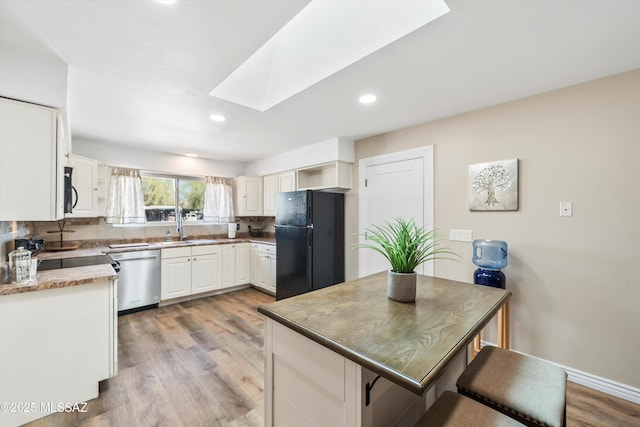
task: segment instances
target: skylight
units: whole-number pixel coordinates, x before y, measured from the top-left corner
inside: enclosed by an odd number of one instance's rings
[[[312,1],[258,50],[214,89],[209,95],[260,111],[265,111],[292,96],[447,13],[449,9],[443,0],[408,0],[402,1],[370,0],[366,1]]]

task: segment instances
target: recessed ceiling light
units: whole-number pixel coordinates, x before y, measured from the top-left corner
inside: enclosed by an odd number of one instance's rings
[[[198,155],[194,153],[185,153],[185,156],[194,158],[198,157]]]
[[[208,117],[213,121],[219,122],[223,122],[227,119],[222,115],[217,114],[213,114]]]
[[[365,94],[367,95],[363,95],[359,98],[359,102],[363,104],[369,104],[374,103],[377,99],[376,95],[370,94]]]
[[[177,0],[155,0],[158,2],[164,4],[173,4],[177,2]]]

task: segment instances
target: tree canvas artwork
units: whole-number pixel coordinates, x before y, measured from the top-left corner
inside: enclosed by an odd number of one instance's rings
[[[516,159],[474,164],[469,166],[469,210],[474,211],[491,211],[514,210],[518,210],[518,160]]]

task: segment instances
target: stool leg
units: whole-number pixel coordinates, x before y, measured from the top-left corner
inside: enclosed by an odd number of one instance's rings
[[[509,337],[509,302],[507,301],[499,311],[498,316],[498,325],[499,343],[499,347],[507,350],[510,348]]]
[[[478,354],[481,349],[481,332],[479,332],[474,338],[472,345],[472,358],[473,358]]]

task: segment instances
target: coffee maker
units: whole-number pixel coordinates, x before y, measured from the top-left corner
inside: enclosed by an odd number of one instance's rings
[[[35,238],[37,239],[31,238],[19,238],[15,240],[15,249],[22,247],[27,250],[31,251],[32,255],[37,255],[39,251],[44,243],[44,239]]]

